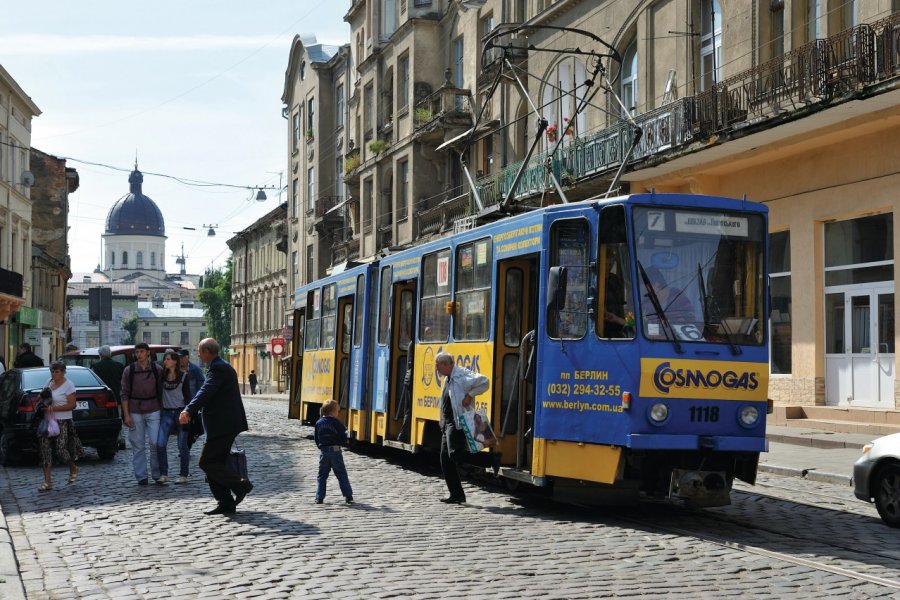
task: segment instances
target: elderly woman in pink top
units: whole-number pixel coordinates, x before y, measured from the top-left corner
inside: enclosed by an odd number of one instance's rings
[[[50,364],[51,378],[47,385],[51,395],[51,404],[45,408],[45,415],[52,413],[59,425],[59,435],[53,438],[39,436],[41,461],[43,467],[44,481],[38,490],[47,491],[52,489],[51,472],[54,448],[60,460],[68,464],[69,468],[69,474],[68,483],[74,483],[79,471],[75,462],[81,451],[81,444],[76,432],[72,418],[72,411],[76,405],[76,385],[65,377],[66,365],[60,361]]]

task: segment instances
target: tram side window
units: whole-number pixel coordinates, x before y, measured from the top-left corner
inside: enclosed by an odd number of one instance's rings
[[[522,310],[524,301],[523,294],[523,272],[520,268],[506,270],[505,299],[501,302],[505,303],[503,335],[504,344],[509,347],[519,347],[521,342],[521,332]]]
[[[491,295],[491,253],[490,240],[486,239],[459,246],[457,250],[456,273],[455,283],[456,287],[454,325],[454,339],[459,340],[486,340],[490,317]]]
[[[450,317],[447,311],[447,304],[450,299],[450,250],[446,249],[423,257],[422,276],[422,294],[420,310],[420,322],[419,339],[424,342],[444,342],[448,340],[450,327]]]
[[[363,317],[365,313],[365,279],[363,275],[359,275],[357,281],[355,303],[354,330],[353,335],[354,339],[353,344],[356,347],[361,347],[363,331]]]
[[[321,289],[316,289],[308,292],[307,303],[307,311],[306,334],[304,346],[305,350],[316,350],[319,346],[319,341],[321,326]]]
[[[627,243],[625,211],[623,205],[605,207],[600,214],[598,268],[598,305],[596,326],[598,336],[603,338],[630,339],[635,337],[635,326],[633,292],[631,273],[631,254]]]
[[[392,279],[392,270],[390,266],[382,267],[380,281],[379,304],[378,337],[378,344],[383,345],[387,344],[389,339],[391,319],[391,311],[390,294]]]
[[[337,304],[336,291],[336,283],[323,287],[322,302],[321,339],[320,347],[324,349],[333,349],[335,346],[335,335]]]
[[[563,302],[550,304],[548,308],[548,335],[553,338],[562,339],[579,339],[585,336],[587,328],[587,307],[589,264],[589,246],[588,224],[585,220],[561,220],[554,223],[551,228],[551,250],[550,267],[566,267],[565,274],[566,289]]]
[[[398,341],[398,347],[402,349],[406,349],[411,339],[413,332],[414,309],[413,305],[414,301],[414,294],[412,290],[406,289],[401,292],[400,299],[400,327]]]

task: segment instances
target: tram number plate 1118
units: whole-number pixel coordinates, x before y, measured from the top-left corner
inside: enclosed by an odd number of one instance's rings
[[[690,422],[718,422],[719,418],[719,406],[692,406],[690,409]]]

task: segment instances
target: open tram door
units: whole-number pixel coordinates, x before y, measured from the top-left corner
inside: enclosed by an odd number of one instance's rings
[[[536,327],[536,281],[537,257],[500,261],[497,282],[497,307],[495,325],[494,397],[493,402],[492,423],[499,441],[497,449],[501,452],[504,475],[514,477],[516,472],[531,471],[534,412],[534,388],[525,377],[533,336],[526,335]]]
[[[390,362],[388,388],[388,412],[385,426],[384,439],[385,445],[406,449],[410,449],[412,421],[412,379],[405,385],[406,376],[410,359],[409,352],[414,350],[410,344],[416,325],[416,280],[394,283],[393,290],[392,323],[396,325],[392,329],[390,343]]]
[[[335,364],[333,388],[333,399],[338,401],[340,408],[338,419],[350,430],[349,409],[351,349],[352,345],[352,332],[354,312],[354,299],[352,295],[339,299],[338,304],[336,330],[337,334],[335,342]]]
[[[305,317],[305,309],[294,310],[294,325],[292,345],[291,370],[288,415],[289,419],[301,419],[301,401],[303,362]]]

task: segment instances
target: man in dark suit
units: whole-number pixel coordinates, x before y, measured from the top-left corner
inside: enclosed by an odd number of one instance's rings
[[[253,484],[228,467],[227,462],[233,442],[239,433],[249,430],[240,392],[237,375],[233,368],[219,356],[220,346],[213,338],[206,338],[199,343],[198,350],[199,358],[209,366],[205,381],[191,401],[180,414],[179,420],[182,425],[186,425],[199,414],[208,437],[199,460],[199,466],[206,474],[211,491],[218,503],[216,507],[204,514],[212,515],[216,514],[231,515],[236,512],[236,507],[253,488]]]
[[[43,360],[34,353],[30,344],[28,343],[22,343],[19,347],[18,354],[14,362],[14,367],[18,368],[39,367],[44,366]]]

